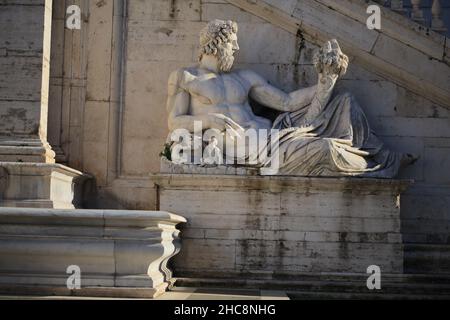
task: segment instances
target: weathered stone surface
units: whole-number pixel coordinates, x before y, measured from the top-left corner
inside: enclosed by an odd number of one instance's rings
[[[184,218],[167,212],[102,210],[68,210],[0,208],[0,256],[0,292],[11,294],[44,294],[125,297],[154,297],[164,292],[173,283],[171,270],[167,266],[167,261],[178,252],[179,246],[177,224],[185,222]],[[80,270],[81,289],[68,289],[67,280],[70,275],[65,272],[70,265],[78,266]]]
[[[442,78],[448,78],[449,70],[446,61],[446,45],[445,36],[432,32],[408,19],[382,7],[382,12],[386,25],[380,30],[368,30],[366,26],[367,16],[367,4],[362,1],[339,1],[317,0],[297,1],[294,11],[290,13],[291,7],[264,1],[229,0],[229,2],[270,22],[294,34],[300,33],[304,38],[315,43],[336,37],[342,44],[344,49],[360,63],[376,73],[406,87],[410,90],[438,103],[448,105],[449,92],[445,85],[447,81],[441,81]],[[379,50],[375,53],[373,49],[381,38],[380,45],[389,40],[390,45],[383,50]],[[434,78],[430,75],[434,72],[440,73],[439,77]],[[414,68],[419,65],[425,67]]]
[[[201,15],[200,0],[173,1],[157,0],[153,0],[155,1],[130,2],[129,7],[129,15],[131,19],[136,20],[158,20],[163,20],[176,21],[180,20],[195,21],[199,21]]]
[[[0,120],[0,161],[17,161],[54,162],[55,155],[47,141],[47,128],[49,85],[52,0],[42,0],[28,3],[14,1],[2,3],[0,15],[0,46],[4,50],[0,57],[0,68],[2,72],[0,79]]]
[[[28,162],[19,163],[11,162],[0,162],[0,167],[2,170],[4,178],[0,181],[2,185],[0,195],[0,207],[25,207],[66,209],[80,207],[83,200],[83,186],[85,181],[93,177],[83,174],[78,171],[59,164],[48,164]]]
[[[166,87],[164,83],[172,70],[196,61],[197,34],[206,21],[195,10],[199,8],[197,4],[185,9],[185,2],[175,1],[175,8],[180,10],[175,19],[169,17],[170,4],[160,1],[154,1],[150,4],[141,1],[130,2],[129,15],[122,20],[120,1],[116,1],[111,11],[94,6],[87,8],[81,3],[84,32],[64,30],[66,54],[60,53],[65,63],[65,78],[60,78],[59,91],[64,81],[64,107],[61,113],[50,111],[52,132],[61,139],[52,139],[52,146],[60,145],[64,152],[64,157],[60,160],[80,170],[85,170],[99,176],[103,201],[111,206],[119,205],[134,208],[153,208],[154,204],[144,192],[135,193],[125,187],[132,180],[142,189],[152,183],[147,172],[158,172],[160,167],[159,153],[167,136],[166,119]],[[262,15],[255,6],[249,6],[248,14],[238,16],[246,34],[240,32],[242,55],[237,55],[236,66],[256,71],[278,87],[288,92],[317,82],[312,65],[295,65],[298,58],[294,42],[298,42],[306,47],[300,52],[300,63],[311,61],[313,50],[318,48],[313,39],[297,37],[298,25],[289,30],[280,26],[287,23],[298,1],[266,1],[271,7],[287,13],[288,19],[276,20],[276,10],[268,11],[273,19],[263,23],[245,19]],[[348,72],[340,81],[354,80],[348,86],[361,103],[372,124],[377,125],[371,120],[379,115],[390,119],[392,110],[392,99],[397,95],[397,127],[386,127],[381,125],[376,128],[382,139],[395,151],[412,152],[423,155],[422,143],[418,142],[416,148],[408,137],[413,130],[404,131],[401,127],[408,118],[433,118],[437,115],[445,121],[448,117],[444,103],[434,103],[420,95],[414,94],[396,81],[379,75],[379,66],[369,67],[350,54],[351,63]],[[123,34],[126,39],[123,86],[125,90],[122,105],[111,105],[104,113],[110,124],[103,132],[108,131],[109,139],[107,148],[95,146],[95,150],[107,151],[107,161],[96,161],[93,156],[97,154],[83,147],[84,130],[82,126],[70,126],[70,117],[74,118],[73,123],[83,123],[83,106],[84,97],[77,92],[70,93],[69,87],[87,85],[74,77],[87,78],[79,71],[100,65],[105,68],[113,68],[110,62],[86,66],[86,57],[82,54],[91,50],[107,51],[102,46],[115,45],[112,58],[117,57],[116,52],[122,50],[120,39]],[[383,9],[384,22],[382,31],[402,42],[415,47],[435,58],[442,57],[443,37],[427,31],[408,19]],[[364,24],[367,17],[365,10],[367,5],[358,1],[337,2],[324,0],[318,2]],[[89,20],[83,15],[89,10],[115,15],[116,20],[127,23],[129,29],[125,35],[113,23],[113,19],[103,17],[97,21]],[[423,181],[423,157],[399,177],[412,177],[419,182]],[[92,48],[87,43],[89,36],[94,33],[101,22],[114,32],[101,33],[111,41],[91,41]],[[57,0],[54,30],[59,34],[64,26],[64,4]],[[263,50],[262,57],[287,62],[275,63],[268,60],[257,63],[241,63],[244,53],[258,60],[258,51]],[[117,73],[101,72],[103,76],[95,79],[105,84],[110,79],[120,83],[121,78]],[[434,134],[445,138],[446,126],[436,126],[430,121],[424,125],[432,127]],[[227,19],[232,19],[236,10],[224,5],[220,13]],[[230,2],[223,0],[201,1],[201,10],[205,4],[218,3],[223,5]],[[120,91],[112,85],[111,94],[117,96]],[[397,85],[398,94],[394,93],[392,82]],[[327,16],[336,14],[331,10],[324,12]],[[284,48],[277,53],[274,57],[274,48]],[[257,50],[246,50],[254,44]],[[104,126],[106,120],[99,123],[99,129]],[[265,31],[263,39],[260,30],[261,26]],[[104,108],[110,102],[102,101]],[[404,143],[413,149],[404,149]],[[414,85],[414,89],[421,89],[420,85]],[[120,136],[117,124],[121,123]],[[53,65],[52,70],[62,69]],[[54,62],[60,65],[62,59]],[[57,48],[59,42],[51,46]],[[415,141],[423,139],[419,135]],[[381,83],[368,83],[376,80]],[[106,60],[110,57],[99,57]]]
[[[187,165],[182,165],[176,164],[164,157],[161,157],[161,161],[160,172],[170,174],[201,174],[224,175],[242,175],[247,176],[258,175],[259,170],[254,168],[239,167],[227,166],[223,165],[219,166],[209,166]]]
[[[295,278],[295,272],[341,272],[364,273],[369,265],[378,265],[387,273],[403,273],[403,251],[400,221],[399,195],[408,185],[410,181],[390,180],[314,178],[288,177],[273,177],[225,176],[177,174],[161,175],[153,176],[157,187],[160,208],[184,215],[188,221],[183,230],[183,249],[178,257],[174,259],[175,275],[181,277],[197,276],[212,277],[243,277],[247,274],[269,279],[286,273]]]
[[[83,15],[82,31],[64,29],[66,2],[54,1],[52,56],[52,88],[57,91],[50,100],[49,123],[49,139],[52,147],[57,147],[57,161],[98,176],[98,187],[95,205],[112,208],[154,209],[157,201],[149,172],[159,172],[160,162],[159,153],[167,137],[166,118],[166,82],[172,70],[196,62],[197,33],[207,20],[201,13],[208,4],[210,16],[216,12],[226,19],[238,18],[246,34],[239,33],[242,55],[237,56],[236,67],[254,70],[276,86],[288,92],[317,82],[313,65],[303,65],[311,60],[314,49],[326,39],[306,23],[295,24],[291,15],[296,6],[305,6],[306,1],[291,0],[279,1],[267,0],[255,1],[239,0],[175,1],[175,14],[172,19],[170,1],[129,1],[128,14],[123,13],[125,1],[103,0],[98,8],[95,2],[79,2]],[[403,235],[415,243],[442,243],[445,235],[432,231],[432,227],[421,230],[423,217],[436,217],[448,211],[446,183],[449,175],[441,169],[440,159],[424,161],[431,146],[433,155],[445,159],[448,143],[449,102],[420,80],[424,68],[431,67],[436,74],[449,67],[450,46],[444,37],[396,13],[382,8],[383,23],[381,33],[426,55],[426,60],[412,61],[413,65],[421,66],[417,71],[406,64],[407,72],[377,59],[362,60],[358,53],[344,48],[350,59],[350,68],[340,82],[357,97],[381,139],[394,151],[411,152],[421,157],[417,162],[400,173],[400,178],[413,178],[416,182],[414,191],[409,191],[402,199],[402,213],[411,229]],[[358,0],[341,1],[327,0],[316,0],[317,4],[327,8],[318,18],[335,26],[338,20],[334,15],[343,15],[364,25],[367,18],[367,2]],[[36,33],[38,28],[23,29],[27,25],[9,18],[6,5],[1,9],[6,16],[0,29],[1,39],[7,39],[15,49],[7,50],[4,44],[0,45],[0,59],[15,56],[18,63],[25,57],[35,56],[35,51],[19,51],[28,45],[27,41],[12,36],[15,31]],[[90,72],[92,92],[110,82],[110,97],[105,101],[89,100],[80,88],[85,90],[88,68],[99,72]],[[8,1],[4,4],[24,4],[24,10],[43,2],[34,0]],[[443,230],[450,225],[450,219],[432,219],[437,229]],[[16,109],[31,110],[33,101],[14,103]],[[94,131],[90,116],[95,117],[104,116]],[[22,120],[16,127],[32,130],[33,126]],[[440,254],[435,253],[436,262],[428,266],[445,265],[445,260],[439,260]],[[29,93],[32,86],[28,82],[25,88],[22,84],[18,88],[24,93]],[[347,27],[324,27],[327,34]],[[436,69],[434,59],[448,62]],[[242,7],[246,13],[231,7],[230,3]],[[10,128],[13,122],[6,120],[0,123]],[[413,55],[406,49],[407,59],[423,55]],[[102,139],[93,144],[94,132]],[[13,108],[13,103],[5,102],[1,106]],[[90,103],[86,115],[84,104],[86,100]],[[265,3],[270,4],[269,10],[261,10]],[[6,94],[18,91],[10,86]],[[296,44],[304,47],[298,55]],[[354,36],[365,37],[366,31]],[[21,157],[24,162],[35,158]],[[97,19],[88,19],[89,12]],[[122,27],[125,23],[128,27],[125,33]],[[3,81],[1,88],[9,85]],[[108,140],[102,141],[107,132]],[[433,272],[431,268],[425,268],[427,272]],[[211,3],[223,5],[215,7]],[[396,106],[392,104],[396,96]]]

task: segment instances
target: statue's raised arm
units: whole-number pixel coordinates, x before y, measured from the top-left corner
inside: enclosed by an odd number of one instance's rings
[[[311,103],[317,91],[317,85],[297,90],[290,93],[287,93],[271,85],[263,78],[255,72],[250,70],[241,70],[237,73],[243,78],[250,83],[251,87],[249,93],[250,97],[259,103],[269,108],[283,112],[290,112],[298,110],[307,106]]]
[[[348,58],[341,50],[337,41],[333,39],[325,44],[314,57],[314,64],[318,73],[318,84],[310,87],[299,89],[288,94],[277,88],[267,83],[267,81],[256,73],[249,70],[242,70],[238,73],[252,85],[249,94],[254,100],[270,108],[285,112],[290,112],[299,110],[311,104],[318,104],[323,107],[329,100],[331,96],[338,77],[345,74],[348,66]]]

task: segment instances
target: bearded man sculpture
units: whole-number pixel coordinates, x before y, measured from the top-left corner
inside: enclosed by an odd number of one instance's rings
[[[318,84],[295,91],[288,94],[268,84],[266,80],[251,70],[241,70],[231,71],[234,60],[234,54],[239,48],[237,40],[237,24],[231,21],[213,20],[200,33],[199,66],[180,69],[170,74],[167,106],[169,113],[168,123],[171,133],[181,129],[191,134],[194,139],[195,123],[201,122],[202,130],[214,129],[221,137],[215,137],[214,144],[227,160],[238,162],[245,159],[264,174],[313,176],[355,176],[385,178],[391,178],[397,175],[399,168],[412,162],[416,159],[410,154],[405,155],[388,150],[370,129],[369,124],[362,110],[353,96],[348,93],[334,93],[334,87],[339,77],[345,74],[348,66],[348,57],[342,53],[336,40],[329,41],[316,54],[313,61],[318,74]],[[259,145],[264,144],[265,148],[253,148],[245,144],[245,152],[227,154],[228,146],[246,139],[245,131],[250,129],[271,131],[268,140],[259,140]],[[273,123],[268,119],[255,115],[249,103],[249,98],[280,113]],[[276,155],[278,164],[275,171],[271,169]],[[172,137],[172,147],[178,139]]]

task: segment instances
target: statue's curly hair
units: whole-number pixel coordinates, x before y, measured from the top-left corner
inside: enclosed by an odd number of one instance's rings
[[[226,21],[217,19],[209,22],[200,32],[200,46],[198,59],[200,61],[203,55],[217,55],[219,45],[228,42],[232,34],[236,34],[238,30],[238,27],[236,22],[230,20]]]

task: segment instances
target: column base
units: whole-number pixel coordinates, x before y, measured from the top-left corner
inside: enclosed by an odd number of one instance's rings
[[[18,207],[41,208],[71,209],[82,207],[82,187],[84,182],[91,177],[78,171],[59,164],[20,162],[0,162],[0,207]]]
[[[55,154],[48,142],[44,142],[37,138],[16,138],[0,137],[0,162],[25,162],[48,163],[55,163]]]

